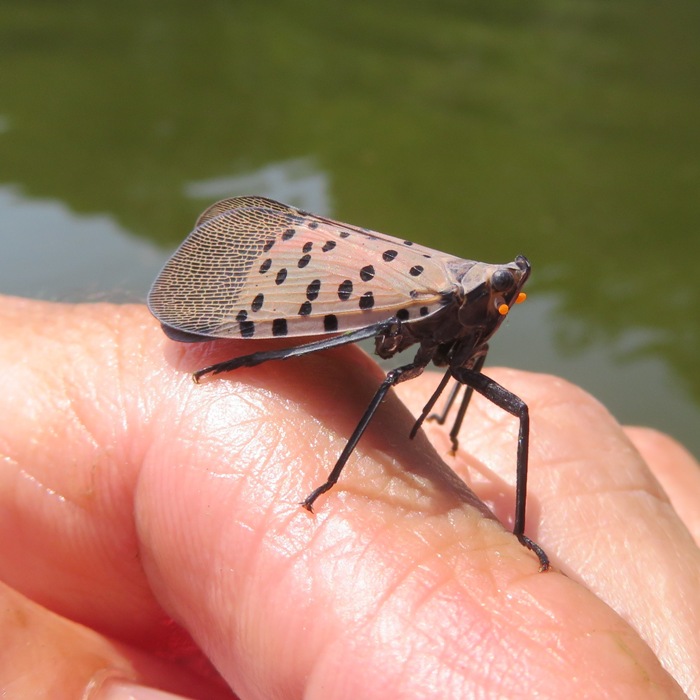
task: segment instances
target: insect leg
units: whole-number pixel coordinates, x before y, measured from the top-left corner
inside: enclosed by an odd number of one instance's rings
[[[449,369],[444,375],[436,389],[424,407],[420,415],[417,419],[412,428],[409,435],[410,440],[414,438],[422,424],[428,416],[434,405],[441,394],[452,377],[451,371]],[[454,400],[457,391],[461,386],[458,382],[451,392],[447,402],[448,410]],[[444,423],[444,414],[442,419],[438,418],[439,425]]]
[[[276,350],[262,351],[242,356],[208,366],[193,373],[193,378],[196,383],[204,376],[208,374],[217,374],[237,369],[241,367],[252,367],[271,360],[280,360],[298,357],[315,352],[357,342],[377,335],[387,330],[398,322],[393,318],[356,331],[295,346]]]
[[[449,435],[452,445],[452,455],[457,452],[459,443],[458,436],[460,429],[474,390],[472,386],[467,386],[466,390],[453,425]],[[486,359],[486,354],[485,352],[477,358],[472,371],[480,374]]]
[[[527,404],[518,397],[490,378],[475,369],[453,368],[453,375],[456,379],[479,393],[499,407],[519,419],[519,426],[516,473],[516,500],[513,533],[524,546],[528,548],[536,554],[540,563],[540,571],[546,571],[549,567],[549,560],[543,549],[524,534],[525,522],[529,444],[529,413]]]
[[[439,413],[434,413],[428,416],[428,420],[433,420],[442,426],[446,421],[448,415],[462,385],[457,382],[452,388],[445,404],[441,412]]]
[[[413,438],[426,418],[436,420],[440,426],[444,424],[460,389],[462,384],[457,382],[451,390],[443,410],[438,414],[428,415],[447,384],[452,374],[449,369],[442,379],[438,387],[430,398],[416,422],[409,437]],[[473,388],[468,385],[450,434],[452,444],[451,453],[456,453],[458,446],[458,434],[473,393]],[[476,372],[480,372],[484,364],[486,357],[485,353],[478,357],[472,369]]]
[[[414,362],[390,371],[378,389],[347,443],[325,483],[315,489],[304,500],[301,505],[312,513],[313,504],[319,496],[331,489],[338,479],[346,463],[390,388],[399,382],[417,377],[423,372],[424,366]]]

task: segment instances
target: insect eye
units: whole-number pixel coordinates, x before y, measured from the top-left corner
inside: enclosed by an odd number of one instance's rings
[[[514,276],[510,270],[504,269],[499,269],[491,276],[491,285],[494,290],[498,292],[503,292],[512,288],[515,282]]]

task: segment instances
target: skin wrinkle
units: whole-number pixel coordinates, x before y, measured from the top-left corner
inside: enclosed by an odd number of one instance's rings
[[[407,514],[419,515],[422,519],[425,515],[441,515],[452,512],[459,512],[454,508],[468,505],[487,517],[492,515],[468,485],[440,456],[424,436],[417,436],[413,442],[402,442],[399,447],[407,452],[403,466],[396,468],[396,462],[392,459],[389,486],[393,483],[402,486],[397,494],[389,492],[391,504],[402,507]],[[405,497],[401,498],[401,493],[409,483],[412,488],[409,498]],[[412,461],[408,461],[409,455]]]
[[[386,588],[376,601],[376,610],[379,615],[381,609],[389,603],[393,603],[392,599],[402,587],[415,588],[415,583],[411,580],[421,581],[420,571],[422,566],[424,571],[427,570],[426,563],[435,559],[431,552],[426,551],[425,556],[407,561],[404,566],[400,571],[395,568],[395,574],[392,578],[391,585]],[[410,605],[410,612],[406,613],[408,619],[415,619],[414,616],[421,606],[420,601],[426,599],[433,589],[432,581],[431,585],[425,589],[418,600],[411,600]]]
[[[221,452],[222,441],[227,445],[224,454],[231,455],[218,473],[227,478],[234,477],[238,484],[229,492],[229,499],[234,501],[241,498],[238,494],[252,478],[261,481],[260,477],[241,471],[235,464],[242,461],[247,465],[258,464],[257,455],[266,452],[266,446],[257,440],[264,435],[279,434],[274,425],[268,424],[263,431],[255,433],[255,414],[258,407],[250,394],[236,395],[225,382],[211,387],[196,387],[186,375],[184,383],[191,393],[185,400],[164,406],[176,406],[179,412],[175,422],[188,428],[179,432],[176,447],[179,461],[191,462],[190,470],[198,464],[206,465],[201,468],[208,473],[207,479],[217,479],[217,473],[213,471],[212,466],[218,464],[218,460],[212,461],[207,458],[207,453],[217,454]],[[213,558],[225,561],[230,550],[224,537],[217,548],[211,541],[201,545],[208,547]],[[166,412],[156,416],[153,425],[155,435],[168,435],[168,431],[159,429],[159,423],[171,424]],[[237,408],[235,412],[239,414],[241,403],[248,418],[240,423],[231,416],[231,400]],[[155,460],[162,454],[162,446],[155,440],[149,450]],[[239,443],[232,450],[231,437],[235,431]],[[255,473],[264,472],[265,465],[264,461]],[[237,520],[235,509],[231,514],[232,524]],[[245,453],[251,451],[257,456],[246,457]],[[219,425],[221,429],[212,429],[212,424]],[[240,430],[244,425],[248,425],[250,430]],[[187,459],[188,454],[196,455],[194,459]],[[220,583],[216,585],[223,593],[224,589]],[[173,447],[168,443],[166,453]],[[212,570],[219,570],[214,562]],[[237,431],[232,430],[232,426],[237,426]],[[276,437],[278,444],[282,438]]]
[[[375,615],[380,618],[382,608],[402,597],[396,595],[397,591],[403,587],[413,588],[416,582],[420,582],[424,579],[423,571],[430,571],[429,563],[435,559],[440,560],[440,551],[423,548],[426,553],[422,559],[413,559],[403,570],[400,576],[393,578],[390,586],[386,586],[382,595],[373,602],[368,624]],[[427,587],[419,586],[417,590],[418,596],[411,596],[411,608],[402,613],[404,619],[414,620],[418,618],[419,612],[423,606],[429,606],[430,602],[435,600],[443,586],[446,590],[450,582],[457,585],[452,575],[447,575],[438,580],[432,581]],[[399,551],[404,551],[405,547],[399,547]],[[409,551],[413,551],[414,547],[408,547]],[[395,615],[395,612],[389,612],[390,615]]]
[[[383,651],[379,663],[387,665],[393,675],[400,678],[404,675],[404,669],[411,668],[411,659],[418,655],[421,663],[425,665],[426,659],[424,655],[426,650],[414,636],[414,643],[407,647],[405,643],[405,629],[402,625],[402,621],[409,619],[407,610],[397,610],[389,604],[392,600],[386,599],[387,604],[377,609],[377,618],[368,620],[362,627],[349,630],[345,630],[345,639],[341,640],[344,647],[352,646],[353,642],[367,638],[377,640],[377,646]],[[423,640],[427,639],[433,643],[428,645],[430,649],[429,658],[434,659],[441,655],[441,650],[435,650],[435,639],[431,640],[430,633],[415,625],[413,618],[409,627],[413,630],[412,635],[418,633]],[[352,641],[348,641],[347,637],[352,637]],[[430,665],[434,667],[434,660]]]
[[[257,429],[260,423],[260,418],[264,413],[253,399],[253,395],[250,391],[242,395],[233,395],[230,391],[224,392],[228,387],[212,392],[203,392],[195,396],[197,387],[193,385],[191,395],[184,400],[176,403],[176,407],[179,411],[175,419],[176,424],[186,426],[186,430],[182,432],[188,446],[193,452],[202,451],[204,446],[211,443],[213,452],[218,452],[223,442],[226,453],[237,454],[250,447],[260,451],[256,441],[265,435],[270,428],[277,426],[268,422],[264,424],[265,429],[259,432],[253,432],[253,428]],[[244,416],[240,417],[242,405],[252,410],[249,414],[246,410]],[[244,433],[237,428],[248,426],[252,429]],[[238,442],[232,444],[234,436]],[[233,409],[231,401],[236,401]]]
[[[253,391],[238,392],[227,382],[208,382],[202,385],[195,385],[189,376],[185,375],[176,389],[187,391],[187,396],[177,401],[164,403],[165,406],[173,405],[178,412],[172,420],[167,414],[157,419],[157,424],[186,426],[178,435],[178,442],[183,441],[188,452],[219,452],[222,442],[226,447],[225,452],[234,455],[251,448],[258,452],[263,452],[260,443],[275,426],[266,421],[264,430],[255,433],[264,411],[255,399],[256,395]],[[230,470],[220,472],[224,476],[231,476]],[[235,446],[231,443],[233,436],[237,439]],[[281,436],[275,439],[276,445],[281,441]],[[243,427],[250,427],[246,432],[239,429]]]
[[[257,429],[254,435],[247,436],[244,443],[238,442],[232,450],[236,453],[241,453],[249,443],[255,442],[254,448],[263,459],[257,470],[262,474],[271,469],[279,469],[275,461],[284,461],[290,464],[299,461],[300,453],[308,443],[309,426],[307,421],[300,429],[296,421],[271,422],[263,419],[268,412],[270,400],[283,407],[280,413],[291,416],[298,410],[295,402],[258,386],[251,385],[247,382],[243,383],[244,389],[240,391],[224,380],[219,391],[218,386],[216,396],[210,399],[209,411],[219,401],[236,400],[235,414],[245,413],[247,417],[232,419],[227,409],[230,404],[225,403],[221,409],[222,419],[215,422],[221,426],[212,432],[210,414],[200,415],[201,409],[198,405],[194,411],[198,415],[204,434],[210,435],[226,444],[226,451],[232,451],[231,440],[234,425],[237,431],[243,426],[248,425]],[[274,457],[285,441],[298,447],[290,451],[286,446],[283,459]],[[294,441],[288,434],[291,429],[300,433],[300,439]],[[289,469],[291,474],[301,470]],[[212,380],[206,384],[218,382]],[[245,405],[249,410],[241,409]]]
[[[424,629],[420,622],[423,618],[419,613],[421,607],[412,607],[410,612],[406,611],[402,613],[400,617],[410,620],[413,628],[423,640],[428,642],[431,649],[430,656],[436,658],[444,657],[452,645],[446,642],[440,649],[435,649],[434,644],[436,638],[442,638],[436,631],[433,620],[430,624],[430,629]],[[485,641],[493,637],[495,631],[491,623],[486,623],[483,617],[484,623],[474,626],[476,620],[472,618],[471,623],[468,627],[475,643],[468,646],[475,651],[489,648],[489,643]],[[481,660],[477,660],[472,656],[454,665],[455,670],[448,675],[460,677],[462,684],[473,671],[475,663],[487,673],[487,656],[477,655]],[[407,656],[399,662],[410,666],[412,656],[420,657],[425,651],[419,642],[411,647]],[[443,621],[447,632],[446,640],[453,635],[454,619],[446,614],[437,619]],[[441,589],[433,586],[430,599],[423,599],[427,608],[432,601],[436,603]],[[388,610],[387,614],[391,618],[396,618],[397,611]],[[445,692],[447,680],[443,678],[440,682],[440,686]],[[469,683],[473,685],[475,679],[470,679]],[[500,637],[500,644],[505,640]],[[387,646],[384,639],[382,645]],[[433,665],[431,673],[435,672]],[[430,618],[429,614],[426,619]],[[462,673],[458,672],[463,669]]]
[[[634,486],[628,484],[630,478],[626,470],[618,470],[611,468],[599,474],[592,474],[587,470],[582,468],[590,457],[590,447],[586,455],[586,460],[582,459],[577,455],[570,459],[562,458],[554,459],[546,453],[546,444],[535,439],[537,456],[544,459],[542,466],[547,472],[548,478],[557,485],[557,493],[562,497],[567,497],[567,491],[579,490],[583,483],[588,491],[603,493],[630,490],[636,490],[645,491],[666,501],[665,494],[659,483],[648,470],[635,470],[634,475]],[[609,446],[602,446],[596,445],[596,451],[600,456],[600,462],[606,462],[606,454],[614,455],[615,460],[619,460],[619,440],[610,440]],[[636,459],[641,460],[638,452],[630,445]],[[575,474],[576,478],[572,479],[569,474]]]
[[[260,472],[263,473],[269,467],[269,463],[275,461],[275,451],[268,450],[269,444],[264,451],[265,455],[265,464],[261,465]],[[260,513],[260,518],[263,520],[267,519],[272,520],[275,516],[276,509],[274,504],[277,499],[273,498],[269,500],[269,511],[272,515],[268,516],[264,513]],[[288,462],[298,461],[298,457],[293,454],[291,454],[287,451],[284,456],[284,460]],[[247,543],[247,546],[251,547],[251,556],[253,560],[259,557],[254,554],[256,545],[256,543]],[[291,469],[293,473],[301,472],[301,470]],[[267,538],[261,535],[260,542]],[[276,430],[274,434],[278,435],[280,431]],[[259,433],[256,438],[260,438]],[[259,448],[259,444],[255,446]],[[250,402],[247,403],[251,406]],[[298,444],[296,441],[294,444]]]
[[[134,360],[134,352],[129,352],[127,343],[120,344],[119,339],[122,328],[121,314],[118,314],[118,322],[114,326],[105,324],[93,315],[87,324],[90,331],[100,335],[100,349],[110,358],[101,364],[100,371],[107,372],[114,377],[116,390],[113,394],[114,400],[105,405],[106,397],[94,390],[95,384],[92,375],[85,377],[81,371],[83,363],[77,362],[77,372],[59,375],[62,394],[66,397],[72,419],[71,423],[85,443],[89,444],[95,454],[95,460],[100,459],[104,464],[104,456],[109,456],[102,468],[102,480],[107,479],[106,474],[112,470],[119,472],[119,477],[106,493],[108,501],[113,504],[119,503],[123,498],[130,498],[143,456],[140,450],[145,441],[138,439],[138,432],[127,423],[131,410],[123,398],[128,394],[124,385],[124,368],[129,367]],[[108,422],[110,433],[104,436],[93,429],[97,414],[108,414],[114,418]],[[87,332],[87,328],[82,328],[77,345],[77,354],[81,355],[82,332]],[[135,439],[123,440],[121,435],[135,435]],[[129,358],[125,364],[121,356],[128,352]],[[113,445],[120,445],[126,449],[114,450]],[[137,392],[138,397],[144,392]]]
[[[627,491],[622,489],[599,492],[588,492],[565,497],[566,502],[576,507],[579,512],[595,512],[596,508],[582,507],[578,504],[589,502],[595,503],[598,508],[602,508],[605,504],[601,499],[608,496],[615,496],[614,501],[616,505],[616,509],[611,515],[616,518],[619,513],[627,526],[627,530],[631,533],[630,526],[634,521],[629,521],[626,512],[636,512],[640,509],[635,507],[622,509],[620,505],[625,505],[625,501],[620,499],[620,493],[629,496],[629,502],[641,501],[646,503],[644,510],[649,511],[660,512],[675,519],[675,515],[669,502],[644,491]],[[588,533],[607,532],[610,528],[610,524],[607,520],[602,523],[590,518],[586,521],[587,525],[583,525],[577,529],[576,539],[585,540],[585,537],[579,537],[579,533],[588,536]],[[643,521],[639,520],[639,515],[635,515],[636,521],[647,526],[649,521],[646,515]],[[651,517],[651,521],[658,522],[656,517]],[[569,540],[573,539],[569,534]]]
[[[648,492],[644,489],[626,489],[621,487],[617,489],[602,489],[576,493],[573,489],[568,493],[563,493],[559,500],[560,504],[567,504],[569,512],[594,512],[602,507],[609,497],[614,496],[616,512],[622,512],[621,506],[627,502],[631,504],[640,503],[646,513],[648,510],[666,512],[675,518],[670,502],[658,494]],[[567,534],[568,540],[573,541],[572,536],[576,539],[581,540],[600,530],[606,531],[610,528],[609,515],[601,522],[593,518],[588,518],[578,527],[576,532]],[[545,525],[551,526],[555,521],[550,513],[546,519]],[[639,509],[633,506],[624,510],[636,513]],[[625,517],[625,527],[629,530],[630,522]],[[630,501],[624,501],[620,496],[626,496]],[[594,507],[587,507],[585,503],[592,503]]]
[[[280,499],[272,497],[263,501],[262,510],[258,504],[256,514],[260,522],[270,523],[268,527],[259,527],[251,533],[252,539],[246,537],[246,548],[250,548],[250,554],[245,557],[243,568],[251,571],[264,570],[266,558],[276,552],[282,554],[286,571],[291,572],[295,565],[306,557],[306,548],[297,549],[284,543],[291,541],[289,534],[296,531],[296,522],[301,514],[299,506],[295,503],[288,508],[286,517],[280,519]]]
[[[544,656],[556,659],[558,663],[551,664],[551,667],[560,669],[563,674],[568,668],[571,673],[575,673],[575,669],[571,667],[571,662],[562,653],[562,649],[557,636],[558,625],[554,620],[550,629],[539,623],[536,628],[530,627],[525,631],[521,625],[514,625],[520,637],[511,630],[503,639],[508,645],[508,653],[504,656],[513,660],[519,660],[525,676],[529,666],[533,663],[547,665],[542,662]],[[546,609],[536,603],[532,598],[528,598],[527,606],[528,610],[547,613]],[[504,697],[519,697],[519,694],[514,694],[517,689],[512,687],[506,687]],[[599,635],[613,640],[617,634],[613,631],[604,631]],[[500,615],[504,628],[508,630],[512,623],[512,618],[508,619]],[[607,697],[608,686],[600,686],[600,696],[593,695],[590,697]],[[537,640],[537,647],[536,652],[530,648],[528,641]],[[518,674],[505,674],[503,678],[517,677]],[[580,636],[579,639],[590,638],[589,634]],[[529,693],[526,697],[533,697]]]
[[[423,590],[421,595],[416,596],[411,605],[411,617],[406,619],[414,619],[418,617],[422,609],[427,607],[435,602],[440,597],[441,591],[448,593],[448,587],[454,587],[455,583],[454,575],[443,569],[439,576],[432,575],[432,579],[429,585]],[[431,573],[430,567],[426,565],[433,559],[426,556],[424,561],[417,562],[414,568],[419,579]],[[442,599],[448,598],[452,603],[459,597],[452,595],[442,596]]]
[[[95,436],[77,411],[76,402],[71,399],[62,376],[59,375],[61,400],[58,405],[47,409],[45,406],[37,407],[35,411],[23,417],[33,424],[32,434],[34,438],[32,454],[19,465],[20,473],[31,479],[35,486],[40,486],[48,497],[52,499],[57,497],[63,502],[83,509],[87,503],[91,502],[90,495],[94,490],[91,486],[68,491],[60,489],[54,481],[64,481],[60,479],[44,478],[53,475],[51,471],[47,471],[45,466],[47,461],[46,444],[50,445],[59,438],[63,441],[67,439],[86,442],[93,452],[98,452],[100,445]],[[43,416],[48,413],[49,415],[56,414],[69,426],[59,432],[53,423],[47,423]],[[53,392],[51,387],[47,385],[47,377],[39,376],[44,388],[37,392],[42,396],[51,396]],[[65,437],[69,434],[70,438]]]
[[[311,653],[316,646],[314,639],[323,639],[322,650],[326,649],[345,633],[347,627],[333,622],[342,611],[342,591],[333,591],[337,594],[329,614],[320,616],[314,615],[310,618],[303,612],[309,600],[327,598],[331,592],[333,579],[338,576],[337,570],[338,564],[325,557],[323,550],[319,551],[309,542],[294,559],[285,563],[290,565],[284,567],[287,576],[298,578],[301,569],[303,580],[316,582],[314,591],[298,592],[294,599],[285,602],[294,606],[294,601],[299,595],[302,607],[297,613],[307,623],[302,626],[305,643],[301,648],[296,642],[292,648],[296,649],[300,656],[295,663],[309,670],[310,675],[314,673],[313,669],[318,667],[325,652],[321,651],[320,655]],[[308,520],[306,529],[312,539],[328,535],[328,527],[315,529],[308,527]],[[343,561],[342,551],[345,547],[340,545],[336,536],[332,546],[336,555]],[[334,573],[319,574],[317,570],[333,564]],[[276,582],[275,589],[284,589],[284,583],[279,577],[275,577]],[[250,584],[254,597],[260,594],[251,580]],[[330,528],[336,533],[339,529],[337,519]],[[270,606],[275,607],[275,597],[266,602]],[[299,632],[299,625],[293,625],[294,631]],[[350,542],[351,537],[347,533],[344,538]],[[290,632],[296,641],[298,636]],[[341,582],[348,579],[340,577]]]

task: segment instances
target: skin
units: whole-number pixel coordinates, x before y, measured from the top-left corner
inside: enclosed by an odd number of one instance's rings
[[[407,439],[413,420],[437,383],[437,375],[427,374],[392,391],[334,489],[318,500],[314,516],[297,505],[324,478],[383,375],[375,362],[355,346],[244,370],[195,386],[188,372],[250,350],[242,340],[188,345],[168,341],[143,306],[63,305],[6,298],[0,301],[0,514],[2,622],[0,687],[14,697],[126,697],[124,682],[146,697],[145,685],[196,698],[415,698],[524,697],[668,698],[700,696],[700,573],[699,464],[672,439],[644,428],[622,428],[598,402],[576,387],[550,376],[490,368],[488,373],[530,404],[532,427],[527,533],[547,550],[555,568],[540,575],[536,558],[506,530],[512,517],[516,425],[514,419],[478,397],[469,408],[456,457],[450,457],[447,430],[430,422],[413,442]],[[464,478],[505,527],[451,471]]]

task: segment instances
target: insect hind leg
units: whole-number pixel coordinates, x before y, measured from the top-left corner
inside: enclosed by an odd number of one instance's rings
[[[544,550],[532,540],[524,534],[525,524],[528,467],[529,449],[529,410],[527,405],[524,401],[489,377],[474,369],[455,368],[452,375],[460,382],[475,390],[497,406],[517,418],[519,422],[519,427],[517,449],[515,511],[513,533],[523,545],[535,553],[539,560],[541,572],[549,570],[550,564],[548,557]]]

